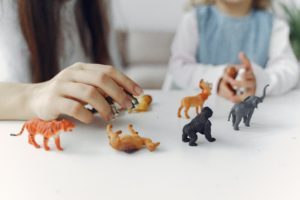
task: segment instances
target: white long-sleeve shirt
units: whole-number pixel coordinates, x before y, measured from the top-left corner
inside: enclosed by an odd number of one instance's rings
[[[216,93],[216,87],[227,65],[214,66],[197,63],[196,55],[198,44],[202,41],[199,41],[199,35],[197,25],[196,12],[193,10],[185,15],[177,31],[171,50],[172,55],[170,60],[169,71],[164,86],[164,90],[179,88],[193,89],[197,87],[199,80],[203,78],[207,81],[214,83],[214,93]],[[299,74],[300,72],[297,60],[292,50],[289,39],[289,28],[286,22],[275,17],[271,37],[269,52],[269,59],[265,69],[252,62],[252,65],[257,83],[256,93],[261,96],[263,88],[266,84],[270,84],[267,93],[269,95],[279,95],[289,91],[296,86],[299,80]],[[227,63],[230,64],[239,64],[237,63]]]

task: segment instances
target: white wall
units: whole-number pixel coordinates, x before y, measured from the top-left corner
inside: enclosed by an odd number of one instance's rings
[[[184,5],[189,0],[111,0],[113,4],[113,12],[114,20],[116,27],[125,29],[130,30],[158,31],[175,31],[179,23],[184,12]],[[288,3],[293,2],[299,6],[300,6],[300,0],[273,0],[273,2],[279,2]],[[275,7],[278,12],[278,6],[275,6]],[[281,16],[283,13],[279,12]]]
[[[180,20],[183,12],[184,5],[187,0],[112,0],[113,4],[113,12],[115,20],[116,26],[119,27],[132,30],[172,31],[175,31]]]

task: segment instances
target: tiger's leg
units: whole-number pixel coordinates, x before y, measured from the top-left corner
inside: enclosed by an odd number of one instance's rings
[[[45,137],[44,138],[44,142],[43,140],[44,145],[44,149],[47,151],[51,150],[50,149],[48,145],[49,138]]]
[[[32,145],[33,145],[32,139],[30,135],[28,135],[28,143]]]
[[[29,143],[36,147],[36,148],[40,148],[42,147],[38,144],[37,143],[35,140],[35,135],[30,133],[29,134]]]
[[[60,143],[60,139],[59,135],[55,137],[55,142],[56,146],[59,151],[63,151],[63,148],[62,148]]]

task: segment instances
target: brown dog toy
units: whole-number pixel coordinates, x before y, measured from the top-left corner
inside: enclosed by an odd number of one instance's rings
[[[112,124],[108,124],[106,128],[106,132],[107,132],[110,143],[110,144],[114,149],[128,153],[131,153],[145,147],[150,151],[155,151],[157,147],[160,143],[159,142],[153,143],[151,139],[140,137],[136,131],[134,129],[132,124],[128,124],[128,129],[131,134],[129,135],[124,135],[120,137],[122,133],[122,131],[121,130],[114,132],[112,130]]]
[[[195,107],[196,109],[196,113],[199,114],[199,107],[201,112],[204,103],[208,98],[211,94],[212,86],[213,85],[207,82],[206,82],[202,79],[199,83],[199,88],[202,89],[202,92],[195,96],[191,96],[185,97],[181,100],[181,105],[178,110],[178,117],[181,118],[181,112],[183,108],[185,108],[184,113],[185,111],[185,116],[188,120],[190,118],[188,114],[190,107]]]

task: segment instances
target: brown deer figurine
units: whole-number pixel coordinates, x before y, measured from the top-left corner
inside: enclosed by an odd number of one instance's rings
[[[201,112],[204,103],[208,98],[211,94],[212,86],[213,85],[207,82],[206,82],[202,79],[199,83],[199,88],[203,91],[197,95],[193,96],[184,97],[181,101],[181,104],[178,110],[178,117],[181,118],[181,112],[183,108],[185,108],[184,113],[185,111],[185,116],[188,120],[190,118],[188,114],[190,107],[195,107],[196,109],[196,113],[199,114],[199,107]]]

